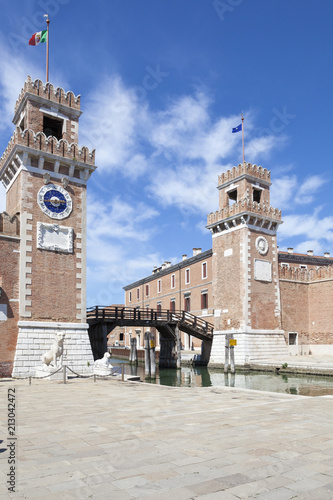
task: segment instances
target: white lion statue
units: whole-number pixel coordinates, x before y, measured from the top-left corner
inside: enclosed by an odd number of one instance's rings
[[[111,368],[113,367],[110,360],[111,356],[109,352],[105,352],[103,358],[99,359],[96,360],[94,364],[95,367],[98,368]]]
[[[53,367],[61,366],[63,357],[63,346],[65,335],[65,333],[58,333],[55,335],[55,339],[51,347],[51,349],[42,355],[42,361],[43,365],[49,366],[53,363]]]
[[[94,374],[97,375],[109,375],[112,373],[112,369],[113,367],[110,360],[111,355],[107,352],[106,351],[102,359],[97,359],[94,364]]]

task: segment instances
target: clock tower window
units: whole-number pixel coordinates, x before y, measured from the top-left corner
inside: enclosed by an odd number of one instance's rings
[[[253,201],[259,203],[260,203],[261,197],[261,190],[257,189],[254,188],[253,191]]]
[[[47,137],[52,136],[56,138],[58,140],[62,139],[63,135],[63,120],[53,118],[53,117],[48,116],[44,115],[43,118],[43,131],[46,136]]]
[[[237,189],[235,189],[233,190],[228,192],[228,194],[229,204],[231,205],[237,202]]]

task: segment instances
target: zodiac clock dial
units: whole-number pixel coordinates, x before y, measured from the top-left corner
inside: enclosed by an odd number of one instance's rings
[[[68,192],[60,186],[58,186],[51,184],[42,187],[38,192],[37,199],[39,206],[43,212],[51,218],[59,220],[63,219],[69,216],[72,211],[72,200]]]

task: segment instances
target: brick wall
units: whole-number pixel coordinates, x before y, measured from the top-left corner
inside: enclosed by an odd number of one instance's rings
[[[309,335],[311,343],[316,344],[333,344],[333,279],[329,280],[310,283],[309,288],[309,316],[310,320],[309,325]]]
[[[228,330],[232,328],[240,329],[241,323],[244,319],[243,301],[244,295],[244,264],[241,260],[241,243],[244,248],[246,233],[244,229],[236,230],[213,238],[213,264],[212,268],[213,276],[214,306],[216,315],[215,320],[215,330]]]
[[[19,260],[19,241],[6,238],[0,234],[0,284],[1,288],[0,307],[0,376],[10,376],[11,374],[18,332],[17,324],[19,311],[18,294]],[[3,319],[7,316],[7,320]]]

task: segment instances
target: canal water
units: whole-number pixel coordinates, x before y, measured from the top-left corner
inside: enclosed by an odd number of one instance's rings
[[[138,375],[142,381],[163,385],[182,387],[200,387],[227,386],[255,390],[309,396],[314,396],[333,395],[333,377],[287,374],[278,374],[271,372],[240,371],[233,375],[229,374],[225,375],[222,369],[213,369],[205,367],[187,367],[183,366],[180,370],[172,369],[156,369],[156,380],[145,380],[144,366],[140,364],[137,366],[130,365],[127,361],[115,358],[111,358],[111,363],[116,367],[117,365],[124,364],[124,373],[130,375]]]

